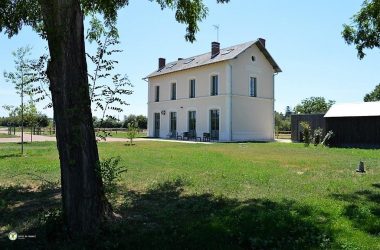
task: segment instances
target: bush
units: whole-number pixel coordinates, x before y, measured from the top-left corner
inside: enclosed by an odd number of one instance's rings
[[[311,139],[311,128],[309,123],[304,121],[300,123],[301,129],[303,134],[303,138],[305,147],[308,147],[310,145]]]
[[[313,142],[314,146],[316,146],[321,143],[322,138],[323,134],[323,130],[322,128],[318,128],[314,130],[313,137]]]
[[[110,198],[116,193],[117,189],[117,181],[121,180],[121,175],[122,173],[127,171],[127,168],[124,166],[119,166],[121,160],[120,156],[116,157],[113,157],[107,158],[100,162],[100,168],[102,180],[103,180],[104,188],[106,195]]]

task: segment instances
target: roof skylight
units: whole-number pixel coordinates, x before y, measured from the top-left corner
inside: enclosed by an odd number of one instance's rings
[[[191,58],[189,59],[185,62],[184,63],[184,64],[188,64],[195,60],[195,58]]]
[[[229,49],[223,52],[222,53],[221,55],[225,55],[228,54],[234,50],[235,49]]]

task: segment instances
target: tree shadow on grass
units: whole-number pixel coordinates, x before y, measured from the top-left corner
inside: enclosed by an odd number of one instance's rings
[[[59,249],[201,249],[319,249],[331,247],[334,241],[333,233],[329,216],[320,212],[316,209],[290,201],[277,202],[261,199],[256,199],[241,201],[224,197],[218,197],[211,194],[185,194],[184,189],[185,182],[180,179],[160,183],[143,194],[131,191],[124,194],[124,201],[117,211],[124,217],[120,222],[107,224],[95,238],[72,241],[67,241],[61,220],[48,221],[44,224],[35,223],[30,232],[37,232],[37,238],[33,240],[27,240],[12,242],[8,241],[7,246],[32,249],[54,248]],[[8,202],[13,203],[20,200],[25,201],[23,197],[24,193],[22,189],[5,191]],[[5,213],[12,217],[20,216],[20,220],[29,217],[16,209]],[[34,197],[40,199],[42,194],[30,194]],[[50,200],[51,195],[42,196]],[[17,200],[11,192],[16,192]],[[56,214],[51,218],[57,218]]]
[[[223,197],[216,197],[211,194],[188,195],[183,193],[183,183],[180,179],[172,182],[164,182],[144,193],[128,192],[125,196],[125,202],[119,212],[124,216],[125,220],[110,230],[108,234],[115,234],[120,238],[111,240],[117,248],[124,249],[130,248],[137,249],[196,249],[304,249],[329,247],[332,240],[332,232],[328,218],[325,214],[319,213],[310,207],[300,205],[292,201],[275,202],[267,200],[259,199],[240,201]]]
[[[14,230],[19,233],[25,233],[30,232],[29,229],[35,227],[37,222],[42,214],[48,210],[54,208],[56,209],[60,207],[60,189],[56,187],[52,187],[42,186],[42,188],[34,188],[27,186],[17,186],[1,187],[0,185],[0,246],[3,243],[10,243],[7,237],[7,235],[10,230]]]
[[[12,154],[0,155],[0,160],[8,158],[19,157],[21,157],[21,154],[18,154],[14,153]]]
[[[350,204],[346,205],[342,213],[345,217],[351,220],[353,224],[353,226],[363,231],[368,234],[376,236],[380,236],[380,193],[378,190],[372,189],[371,190],[367,189],[367,190],[358,191],[348,194],[334,194],[332,195],[335,199],[345,201]],[[375,183],[371,185],[376,188],[380,188],[380,183]]]

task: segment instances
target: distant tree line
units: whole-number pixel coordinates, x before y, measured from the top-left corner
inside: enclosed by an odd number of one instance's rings
[[[137,115],[139,116],[133,115],[132,114],[128,116],[124,116],[124,120],[120,121],[110,118],[108,118],[102,121],[103,120],[96,118],[98,117],[93,117],[94,127],[97,128],[127,128],[130,126],[128,125],[135,127],[139,129],[147,129],[147,117],[143,115]]]
[[[52,120],[47,115],[37,112],[37,110],[33,102],[29,102],[29,103],[24,105],[24,120],[23,125],[26,127],[47,127]],[[0,117],[0,126],[13,127],[20,127],[22,123],[21,118],[21,107],[16,107],[8,105],[6,105],[2,107],[7,110],[9,113],[7,117]]]

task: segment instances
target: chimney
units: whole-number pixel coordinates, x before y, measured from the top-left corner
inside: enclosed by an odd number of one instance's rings
[[[211,45],[211,58],[212,58],[219,54],[220,50],[220,43],[216,42],[212,42]]]
[[[158,61],[158,69],[162,69],[165,65],[166,63],[166,59],[164,58],[159,58]]]
[[[264,47],[265,47],[266,41],[265,39],[261,38],[259,38],[259,40]]]

